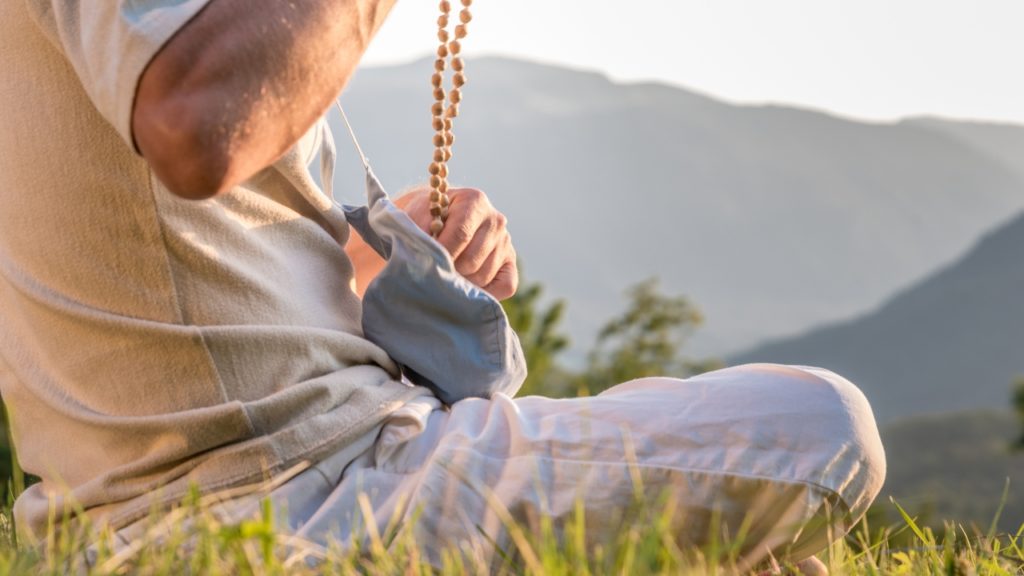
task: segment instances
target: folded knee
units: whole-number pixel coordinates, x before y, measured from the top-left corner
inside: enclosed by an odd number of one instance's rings
[[[835,437],[829,439],[832,455],[826,475],[826,486],[836,491],[850,511],[851,521],[855,521],[864,513],[881,490],[886,474],[886,459],[879,432],[870,404],[861,390],[847,379],[827,369],[807,366],[788,366],[812,377],[830,393],[816,396],[819,400],[812,409],[822,412],[820,417],[833,423],[830,427]],[[835,467],[835,477],[827,477],[839,460],[847,465]]]

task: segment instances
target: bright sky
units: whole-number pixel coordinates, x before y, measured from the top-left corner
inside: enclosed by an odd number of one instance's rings
[[[1007,120],[1024,124],[1024,0],[476,0],[472,8],[474,17],[465,46],[467,55],[501,54],[605,72],[617,80],[662,80],[737,102],[778,102],[817,108],[863,119],[890,119],[910,115],[930,114],[959,118]],[[433,51],[436,45],[436,0],[400,0],[367,56],[367,64],[402,63]]]

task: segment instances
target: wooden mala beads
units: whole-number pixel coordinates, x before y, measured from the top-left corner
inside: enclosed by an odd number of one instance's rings
[[[437,238],[443,229],[448,213],[450,201],[448,194],[448,161],[452,156],[454,118],[458,116],[462,96],[461,89],[465,84],[464,63],[461,57],[461,40],[467,36],[467,27],[472,18],[470,11],[472,0],[461,0],[462,8],[459,13],[459,23],[455,25],[453,33],[448,33],[452,6],[450,0],[441,0],[439,6],[441,14],[438,19],[438,38],[440,42],[431,81],[433,88],[432,124],[434,131],[433,141],[434,149],[433,160],[429,166],[430,198],[430,211],[433,218],[430,229],[432,236]],[[446,91],[444,87],[445,71],[449,64],[452,70],[451,89]]]

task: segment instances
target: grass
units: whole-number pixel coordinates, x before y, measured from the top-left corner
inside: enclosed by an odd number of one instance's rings
[[[702,550],[680,550],[671,535],[671,505],[638,517],[619,532],[613,542],[590,544],[583,532],[585,513],[580,505],[558,535],[550,519],[542,519],[532,531],[504,517],[511,545],[486,561],[485,540],[444,551],[437,566],[432,566],[416,543],[408,525],[375,526],[372,521],[362,528],[363,536],[344,546],[336,542],[326,548],[314,547],[278,531],[270,501],[265,499],[259,516],[239,523],[223,523],[197,491],[173,512],[151,515],[147,532],[130,547],[117,549],[109,533],[100,538],[90,562],[83,534],[54,529],[37,547],[16,546],[8,510],[0,515],[0,574],[142,574],[279,575],[306,574],[427,575],[502,574],[565,575],[728,574],[734,571],[738,545],[714,541]],[[818,555],[832,574],[876,575],[887,574],[1001,575],[1024,574],[1024,525],[1014,534],[996,534],[996,518],[987,530],[948,523],[936,530],[921,525],[895,502],[881,504],[896,513],[899,521],[874,528],[865,519],[852,532]],[[363,499],[361,505],[366,513],[370,501]]]
[[[648,509],[642,494],[637,493],[637,508],[611,541],[596,543],[587,538],[584,506],[579,501],[573,515],[557,531],[551,518],[542,517],[530,527],[515,522],[497,499],[488,500],[505,525],[510,544],[503,548],[485,536],[445,551],[431,561],[414,540],[411,522],[400,526],[396,519],[383,528],[374,524],[367,497],[359,500],[363,518],[371,518],[351,542],[334,542],[325,548],[302,541],[278,529],[272,502],[264,499],[258,517],[239,522],[226,522],[215,513],[217,498],[194,491],[175,510],[151,513],[144,535],[127,546],[115,546],[116,538],[107,532],[95,539],[86,525],[73,532],[66,523],[51,528],[43,541],[30,544],[17,542],[10,506],[0,509],[0,575],[51,575],[77,573],[92,575],[303,575],[308,574],[425,576],[430,575],[523,574],[553,576],[735,574],[743,536],[730,540],[713,536],[702,549],[680,549],[673,536],[675,507],[669,499]],[[870,575],[896,574],[991,575],[1024,575],[1024,523],[1012,534],[996,532],[1010,491],[1007,480],[999,508],[986,528],[949,521],[934,527],[923,525],[895,501],[877,503],[854,529],[818,555],[831,574]],[[24,490],[25,477],[12,456],[13,471],[8,482],[9,496]],[[793,567],[769,559],[768,564],[748,573],[792,572]]]

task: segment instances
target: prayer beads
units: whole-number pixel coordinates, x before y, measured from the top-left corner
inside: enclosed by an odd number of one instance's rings
[[[473,0],[461,0],[462,8],[459,13],[459,22],[452,33],[448,31],[452,6],[450,0],[441,0],[439,6],[441,14],[438,18],[438,38],[440,42],[431,79],[434,102],[431,108],[432,118],[434,152],[432,161],[428,168],[431,189],[430,200],[430,212],[433,217],[430,228],[431,235],[436,238],[440,235],[448,215],[450,200],[448,196],[448,171],[447,162],[451,159],[454,136],[452,130],[455,118],[459,113],[459,104],[462,100],[462,88],[465,84],[464,63],[460,56],[462,48],[460,41],[468,35],[468,24],[473,19],[469,9]],[[444,87],[444,73],[450,61],[452,71],[452,88],[446,91]]]

